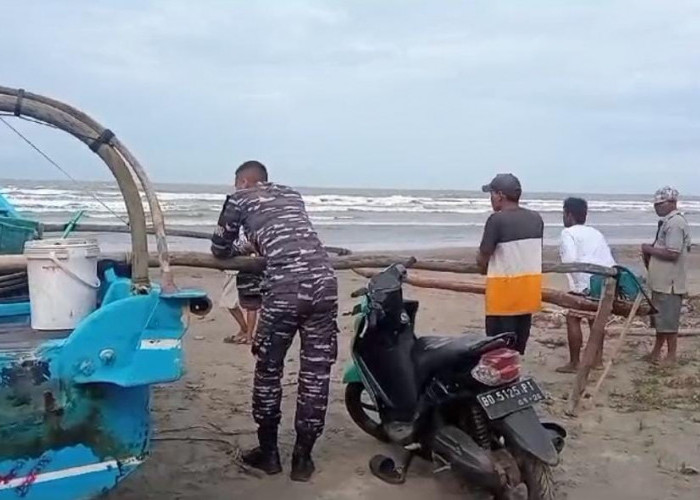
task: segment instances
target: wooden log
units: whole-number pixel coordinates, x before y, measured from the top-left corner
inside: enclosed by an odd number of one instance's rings
[[[208,253],[198,252],[181,251],[181,252],[170,252],[170,261],[173,265],[189,267],[197,267],[222,270],[231,270],[251,272],[258,272],[265,268],[265,259],[258,257],[237,257],[229,259],[219,259]],[[356,267],[385,267],[395,263],[409,263],[409,257],[382,256],[352,256],[331,257],[331,263],[336,270],[347,270]],[[10,272],[23,271],[26,267],[26,258],[22,255],[0,255],[0,272]],[[109,259],[124,263],[131,263],[131,252],[108,252],[101,255],[100,259]],[[149,257],[149,264],[156,268],[159,264],[158,254],[152,252]]]
[[[208,253],[198,252],[181,251],[179,252],[170,252],[169,256],[171,264],[176,266],[195,267],[223,270],[231,270],[251,272],[259,272],[263,270],[265,265],[265,259],[260,257],[236,257],[228,259],[219,259]],[[351,256],[341,257],[331,257],[331,263],[336,270],[347,270],[357,267],[385,267],[398,262],[406,264],[410,262],[408,257],[380,256]],[[0,255],[0,272],[13,272],[26,270],[26,258],[22,255]],[[100,259],[108,259],[123,263],[131,263],[131,252],[109,252],[101,254]],[[148,262],[151,267],[157,267],[160,262],[157,253],[150,253]]]
[[[480,276],[481,272],[476,262],[471,262],[455,260],[419,259],[414,265],[410,266],[412,269],[429,271],[448,272],[460,274],[476,274]],[[590,264],[578,263],[565,264],[557,263],[543,263],[543,273],[561,273],[565,274],[575,272],[579,272],[602,275],[603,276],[617,276],[617,269]],[[404,256],[388,254],[390,255],[355,255],[356,258],[360,259],[364,262],[369,262],[373,259],[377,260],[376,265],[367,264],[359,267],[370,267],[374,268],[383,267],[397,262],[404,263],[409,259]]]
[[[21,272],[26,270],[26,258],[22,255],[0,255],[0,273],[10,273]]]
[[[644,298],[642,294],[638,294],[634,302],[631,310],[623,326],[614,349],[610,357],[606,363],[604,369],[590,394],[590,405],[593,406],[595,398],[599,391],[613,364],[620,354],[625,341],[625,339],[631,327],[632,322]]]
[[[598,350],[601,349],[604,340],[605,330],[609,317],[612,312],[616,294],[617,284],[614,278],[608,277],[605,281],[603,294],[600,301],[597,314],[592,326],[588,343],[586,345],[583,355],[574,383],[569,402],[570,404],[567,413],[573,416],[577,415],[581,397],[587,385],[589,374],[593,366]]]
[[[263,259],[250,257],[239,257],[231,259],[217,259],[208,253],[202,252],[186,252],[170,252],[178,263],[173,265],[233,270],[247,270],[252,266],[248,260]],[[331,259],[336,269],[341,270],[356,268],[382,268],[397,263],[408,265],[411,261],[411,257],[392,254],[354,254],[334,259]],[[481,274],[476,263],[462,261],[422,259],[411,265],[411,269],[466,274]],[[609,268],[587,264],[573,264],[543,263],[543,273],[561,273],[582,272],[607,276],[616,276],[617,271],[613,268]],[[23,260],[16,260],[17,256],[0,256],[0,271],[15,270],[24,269]],[[119,254],[112,254],[108,257],[124,261],[128,260],[128,252]]]
[[[439,289],[466,293],[485,294],[485,285],[481,283],[473,283],[457,280],[450,280],[443,278],[415,277],[409,273],[406,282],[411,285],[422,288]],[[554,304],[564,308],[594,312],[598,311],[598,301],[571,294],[558,290],[542,288],[542,300],[547,303]],[[628,316],[633,305],[631,303],[615,299],[613,310],[614,315]],[[365,278],[370,278],[380,271],[356,268],[352,270]],[[638,311],[640,315],[648,314],[649,310],[647,306]]]

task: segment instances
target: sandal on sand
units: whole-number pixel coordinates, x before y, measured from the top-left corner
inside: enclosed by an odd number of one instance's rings
[[[232,335],[224,338],[223,342],[229,344],[243,345],[248,344],[248,342],[246,338],[238,335]]]
[[[653,358],[651,353],[649,353],[643,356],[642,356],[641,360],[650,363],[654,365],[658,365],[660,363],[660,359],[658,358]]]
[[[573,374],[577,373],[578,369],[579,368],[569,364],[562,366],[555,369],[555,372],[560,373],[569,374]]]
[[[370,470],[376,477],[387,483],[395,485],[402,484],[406,481],[405,473],[404,473],[396,468],[396,464],[392,458],[381,455],[375,455],[370,461]]]
[[[673,361],[666,359],[664,359],[660,361],[659,360],[658,365],[663,368],[674,368],[678,365],[678,361],[677,360],[673,360]]]

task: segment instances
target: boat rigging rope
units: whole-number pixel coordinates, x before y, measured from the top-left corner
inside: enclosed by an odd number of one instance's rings
[[[12,114],[0,113],[0,120],[26,143],[69,179],[76,184],[78,188],[86,192],[116,218],[128,226],[129,224],[128,220],[118,214],[103,201],[92,191],[80,185],[78,181],[47,154],[43,151],[17,129],[10,124],[4,117],[5,116],[16,117]],[[34,123],[46,125],[38,121],[29,119],[22,117],[18,118]],[[90,138],[95,140],[98,138]]]

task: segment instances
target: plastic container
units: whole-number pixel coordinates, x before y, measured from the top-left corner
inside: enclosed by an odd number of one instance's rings
[[[21,254],[26,242],[35,239],[39,234],[39,223],[35,221],[13,217],[0,217],[0,254],[6,255],[11,254]]]
[[[31,241],[25,245],[24,254],[27,259],[27,266],[32,328],[36,330],[73,330],[81,320],[95,310],[98,290],[100,284],[97,275],[97,262],[100,252],[96,239],[51,239]]]

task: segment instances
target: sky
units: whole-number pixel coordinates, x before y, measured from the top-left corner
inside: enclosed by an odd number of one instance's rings
[[[145,0],[25,0],[3,3],[4,24],[0,34],[0,85],[21,88],[69,102],[113,130],[143,163],[153,180],[163,182],[230,184],[236,166],[251,157],[267,163],[274,181],[300,186],[477,189],[497,172],[513,172],[521,178],[525,191],[645,193],[671,183],[687,194],[700,192],[700,0],[547,1],[443,0],[436,2],[404,0],[327,1]],[[76,177],[88,180],[108,179],[108,170],[85,146],[64,133],[12,119],[12,123]],[[40,179],[63,178],[0,123],[0,177]]]

